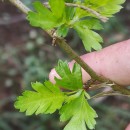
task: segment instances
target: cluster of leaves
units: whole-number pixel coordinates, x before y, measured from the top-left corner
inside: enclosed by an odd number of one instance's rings
[[[32,83],[32,87],[35,91],[28,91],[23,92],[22,96],[18,97],[16,102],[15,103],[15,107],[16,109],[20,109],[20,112],[25,112],[26,110],[26,115],[32,115],[34,112],[36,115],[41,114],[46,114],[50,113],[51,114],[55,112],[57,110],[59,110],[60,118],[61,121],[66,121],[70,120],[69,122],[64,129],[65,130],[73,130],[71,129],[77,130],[81,129],[82,130],[86,130],[86,123],[89,129],[94,129],[96,123],[95,119],[97,116],[96,112],[91,107],[88,103],[86,99],[90,99],[90,97],[83,89],[82,77],[81,70],[80,66],[76,63],[74,64],[72,72],[71,70],[70,70],[68,65],[67,62],[65,62],[59,61],[58,66],[55,68],[57,72],[60,76],[61,77],[60,79],[56,78],[56,84],[53,84],[49,81],[45,81],[44,84],[40,83],[41,82]],[[60,90],[59,85],[63,87],[65,89],[69,90],[69,92],[63,91]]]
[[[38,2],[35,2],[34,5],[36,12],[31,11],[31,12],[28,13],[28,17],[27,18],[32,26],[39,27],[45,30],[56,29],[56,33],[58,37],[65,37],[67,34],[70,28],[72,28],[77,31],[77,32],[79,36],[82,40],[85,48],[87,51],[91,51],[92,48],[96,50],[98,50],[102,48],[101,44],[103,41],[100,35],[96,32],[93,30],[100,30],[103,28],[97,16],[80,8],[69,7],[65,5],[65,2],[70,3],[74,3],[88,7],[99,13],[100,13],[100,15],[107,17],[111,17],[121,9],[123,7],[119,5],[122,4],[126,1],[124,0],[103,0],[105,1],[99,0],[53,0],[49,0],[49,8],[45,7],[42,3]]]
[[[55,77],[56,84],[53,84],[49,81],[45,81],[43,84],[38,82],[32,83],[32,87],[35,91],[25,91],[22,96],[19,96],[15,104],[16,109],[20,109],[20,112],[25,112],[26,110],[26,115],[32,115],[34,112],[36,115],[40,114],[44,114],[53,113],[57,110],[59,110],[60,118],[61,121],[69,121],[69,123],[65,126],[64,130],[73,130],[71,129],[77,130],[81,129],[82,130],[90,129],[94,129],[96,123],[95,119],[97,115],[93,108],[88,104],[87,99],[90,99],[90,97],[86,91],[83,88],[81,69],[79,65],[75,63],[71,72],[67,63],[67,62],[58,61],[58,65],[55,69],[61,78]],[[66,6],[65,2],[70,3],[74,3],[85,6],[99,13],[103,16],[107,17],[111,17],[123,7],[119,6],[126,1],[124,0],[103,0],[105,1],[99,0],[49,0],[49,4],[48,7],[44,6],[41,2],[34,2],[34,9],[37,11],[30,11],[27,18],[32,26],[39,27],[45,30],[49,30],[54,29],[56,30],[55,34],[59,37],[65,37],[71,27],[76,30],[79,36],[82,40],[86,50],[91,51],[92,48],[96,50],[102,49],[100,43],[103,41],[99,34],[93,30],[100,30],[103,28],[99,20],[98,16],[90,11],[88,12],[78,7],[75,8]],[[68,92],[60,90],[59,86],[62,86]]]

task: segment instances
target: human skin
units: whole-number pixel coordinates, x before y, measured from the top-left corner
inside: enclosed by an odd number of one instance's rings
[[[104,77],[113,81],[118,84],[125,86],[126,86],[130,85],[130,38],[129,40],[118,43],[105,48],[99,51],[94,52],[86,54],[80,57],[99,75],[104,76]],[[53,68],[49,74],[49,78],[51,82],[55,83],[54,76],[58,77],[58,76]],[[82,69],[82,78],[84,83],[86,83],[90,78],[89,74]],[[73,61],[69,63],[70,68],[72,69],[74,62],[75,61]]]
[[[130,85],[130,38],[129,40],[118,43],[105,48],[99,51],[94,52],[86,54],[80,57],[98,74],[98,75],[103,76],[108,79],[114,82],[123,86],[127,86]],[[49,78],[52,83],[55,83],[54,76],[59,77],[55,70],[53,69],[52,69],[49,75]],[[86,83],[90,78],[89,74],[82,69],[82,78],[84,83]],[[72,69],[74,62],[75,61],[71,61],[69,64],[69,67]],[[130,124],[129,124],[125,130],[130,130]]]
[[[125,130],[130,130],[130,124],[129,124]]]

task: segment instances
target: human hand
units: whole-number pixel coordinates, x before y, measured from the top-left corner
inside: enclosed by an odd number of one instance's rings
[[[130,85],[130,40],[126,40],[128,41],[125,41],[112,45],[97,52],[93,52],[88,54],[86,54],[80,57],[96,72],[96,73],[109,79],[112,81],[116,82],[116,83],[121,85],[126,86]],[[52,69],[49,75],[49,78],[51,82],[55,83],[54,76],[59,77],[54,69]],[[84,83],[86,83],[90,78],[89,74],[87,74],[82,68],[82,78]],[[69,63],[70,68],[72,68],[74,63],[74,61],[73,61]],[[130,130],[130,124],[129,124],[126,129],[126,130]]]

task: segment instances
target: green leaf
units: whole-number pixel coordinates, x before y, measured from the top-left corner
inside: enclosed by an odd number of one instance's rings
[[[81,89],[83,87],[82,78],[81,68],[80,65],[79,66],[76,62],[74,65],[72,71],[70,69],[67,62],[64,62],[60,60],[58,63],[58,66],[55,67],[55,69],[58,74],[61,78],[62,79],[59,79],[55,77],[56,84],[63,87],[64,88],[70,90],[74,90]]]
[[[70,19],[71,20],[72,20],[74,16],[75,12],[76,9],[74,7],[70,7],[66,6],[65,10],[66,14],[66,19],[68,23]],[[78,0],[65,0],[66,3],[73,3],[77,1]]]
[[[103,0],[105,1],[99,0],[85,0],[83,1],[87,4],[91,4],[99,6],[104,6],[109,3],[111,3],[117,5],[123,4],[126,0]]]
[[[86,6],[90,6],[90,7],[98,12],[104,16],[108,17],[112,17],[112,15],[118,12],[119,12],[122,7],[123,6],[119,6],[122,4],[127,0],[102,0],[104,1],[100,0],[85,0]]]
[[[57,22],[57,19],[50,10],[45,7],[42,3],[37,1],[38,2],[34,2],[34,7],[36,11],[37,12],[30,11],[28,14],[27,18],[30,22],[31,25],[37,27],[41,27],[43,29],[48,30],[46,29],[51,29],[59,25],[60,23]]]
[[[70,7],[66,6],[65,10],[66,14],[66,17],[67,21],[71,20],[73,18],[75,11],[76,10],[72,7]],[[73,3],[74,0],[65,0],[65,2],[69,3]]]
[[[84,28],[82,25],[78,24],[77,23],[74,27],[74,28],[77,32],[80,38],[81,38],[85,48],[87,51],[91,51],[92,48],[96,50],[99,50],[103,47],[99,44],[102,42],[103,42],[103,41],[100,35],[97,33],[84,26]]]
[[[127,0],[84,0],[84,2],[78,2],[79,5],[82,5],[92,9],[93,10],[99,13],[103,16],[107,17],[111,17],[116,13],[120,11],[122,7],[121,4],[122,4]],[[80,8],[76,8],[74,19],[78,17],[78,19],[85,18],[83,17],[89,16],[97,18],[97,16],[89,12],[87,12],[87,11]]]
[[[81,27],[86,28],[94,30],[99,30],[103,29],[103,27],[98,19],[92,18],[88,18],[84,20],[80,20],[76,22],[75,22],[74,26],[83,26]]]
[[[52,84],[50,81],[47,81],[43,83],[45,84],[38,83],[40,82],[32,83],[32,88],[36,91],[26,91],[22,94],[23,95],[18,97],[16,102],[15,103],[15,107],[16,109],[20,109],[20,112],[25,112],[26,110],[26,115],[32,115],[34,112],[37,115],[42,113],[46,114],[50,113],[54,113],[56,110],[61,108],[63,103],[65,99],[65,97],[64,95],[57,86]]]
[[[68,28],[64,25],[60,26],[57,30],[56,33],[58,37],[66,37],[69,30],[69,28]]]
[[[65,4],[64,0],[49,0],[49,3],[51,7],[51,9],[54,14],[57,18],[61,18],[63,16],[65,9]]]
[[[74,19],[79,19],[79,20],[87,16],[92,16],[94,15],[85,10],[77,7],[75,11],[75,14]],[[86,6],[83,2],[79,1],[78,0],[77,4],[80,5]],[[87,7],[89,7],[88,5]]]
[[[69,122],[64,129],[65,130],[87,130],[86,125],[87,125],[89,129],[93,129],[95,128],[95,124],[96,124],[95,118],[98,117],[96,113],[93,108],[90,107],[92,106],[90,106],[85,98],[85,92],[83,91],[80,96],[74,99],[69,102],[68,102],[61,108],[60,113],[61,117],[60,115],[60,120],[62,121],[66,121],[70,120]]]

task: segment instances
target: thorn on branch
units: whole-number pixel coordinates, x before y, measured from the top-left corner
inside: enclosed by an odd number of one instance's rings
[[[54,29],[53,28],[50,32],[50,34],[52,38],[52,46],[56,46],[56,38],[57,40],[56,30]]]

